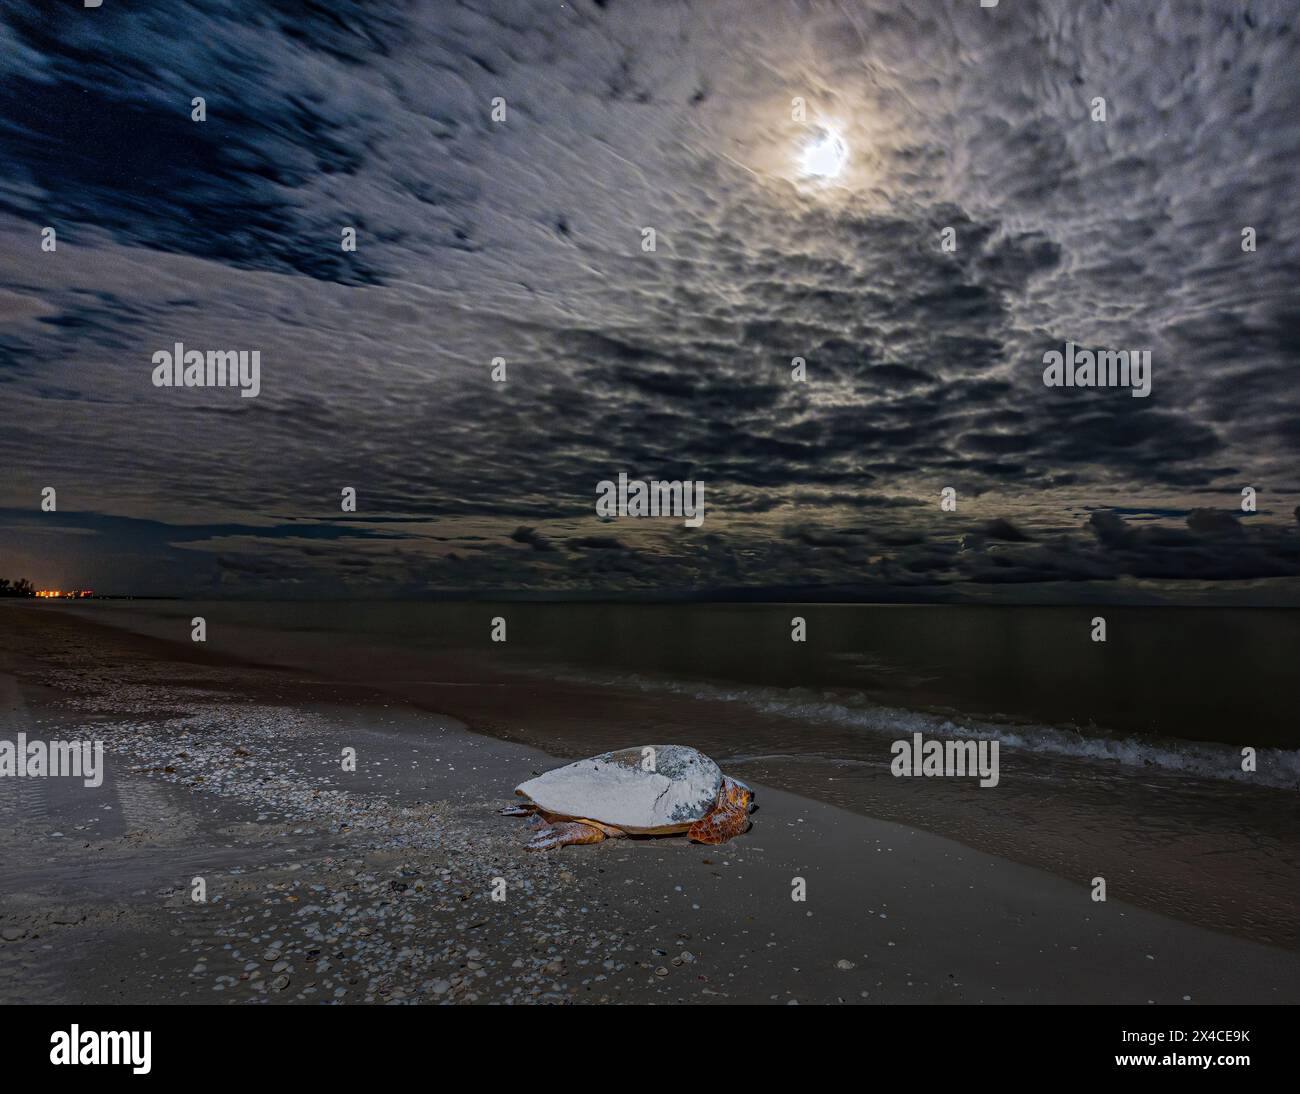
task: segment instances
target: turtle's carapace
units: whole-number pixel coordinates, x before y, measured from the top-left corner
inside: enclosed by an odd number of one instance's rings
[[[515,790],[524,802],[499,811],[504,815],[529,816],[537,830],[526,847],[531,850],[549,850],[570,844],[589,843],[626,836],[685,834],[696,843],[719,844],[747,831],[754,793],[746,784],[724,775],[710,758],[687,746],[667,745],[621,750],[571,764],[525,782]],[[645,764],[645,756],[654,756],[654,764]]]

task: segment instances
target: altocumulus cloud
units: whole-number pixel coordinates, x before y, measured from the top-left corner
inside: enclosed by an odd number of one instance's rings
[[[30,515],[45,484],[76,514],[51,528],[94,530],[119,585],[161,591],[506,589],[700,592],[821,587],[874,597],[1073,583],[1288,581],[1299,573],[1296,545],[1300,245],[1290,222],[1300,111],[1294,14],[1280,3],[936,4],[576,1],[562,8],[524,3],[146,4],[83,10],[17,1],[0,14],[0,460],[0,507]],[[707,482],[708,521],[696,534],[649,522],[601,526],[591,509],[596,481],[618,472]],[[173,343],[261,350],[262,395],[151,387],[150,355]],[[1153,394],[1043,387],[1041,354],[1064,343],[1153,351]],[[830,186],[799,180],[794,95],[849,143],[850,167]],[[24,524],[0,533],[14,563],[94,581],[95,556]],[[1241,486],[1260,489],[1261,512],[1237,519]],[[340,518],[340,487],[357,487],[358,513]],[[1112,511],[1137,505],[1161,514],[1138,522]],[[957,513],[938,509],[943,486],[958,490]],[[1257,228],[1259,251],[1241,251],[1241,227]],[[45,225],[58,229],[58,252],[39,250]],[[341,227],[357,228],[357,252],[340,250]],[[206,98],[207,121],[190,121],[192,97]],[[807,382],[791,382],[791,358],[807,361]],[[490,381],[496,356],[507,360],[508,383]],[[656,252],[641,251],[641,228],[656,228]],[[1088,117],[1096,95],[1107,98],[1107,121]],[[943,228],[955,228],[957,251],[939,250]]]

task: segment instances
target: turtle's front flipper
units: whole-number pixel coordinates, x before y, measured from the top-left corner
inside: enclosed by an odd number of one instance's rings
[[[528,850],[548,850],[568,845],[600,842],[606,838],[605,833],[598,827],[574,821],[556,822],[540,829],[536,834],[524,847]]]
[[[535,807],[513,804],[498,810],[498,815],[505,816],[524,816],[531,815],[534,811]]]
[[[742,783],[724,776],[717,803],[706,815],[692,825],[688,831],[688,836],[691,841],[707,844],[719,844],[743,833],[751,826],[747,816],[754,796],[753,791]]]

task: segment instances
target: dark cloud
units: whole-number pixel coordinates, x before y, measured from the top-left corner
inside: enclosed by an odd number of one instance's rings
[[[544,536],[536,532],[535,528],[520,526],[511,533],[510,539],[515,542],[531,546],[535,551],[548,552],[555,549],[551,541]]]
[[[1013,542],[1024,542],[1032,538],[1008,520],[1002,518],[998,518],[989,522],[984,526],[983,533],[987,538]]]
[[[597,550],[621,550],[626,548],[625,544],[614,536],[584,536],[573,538],[567,541],[567,546],[580,549]]]

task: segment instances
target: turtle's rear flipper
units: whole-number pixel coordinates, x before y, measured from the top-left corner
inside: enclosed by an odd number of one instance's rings
[[[720,844],[749,830],[750,822],[748,818],[749,808],[753,800],[753,792],[747,787],[725,776],[717,804],[707,814],[692,825],[687,834],[691,841],[707,844]]]
[[[606,838],[605,833],[596,827],[576,821],[566,821],[548,825],[540,829],[525,846],[528,851],[548,850],[568,845],[600,842]]]
[[[513,804],[498,810],[498,815],[505,816],[524,816],[531,815],[534,811],[532,807]]]

